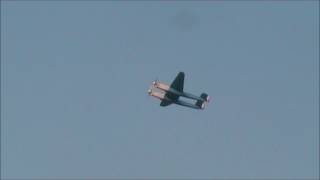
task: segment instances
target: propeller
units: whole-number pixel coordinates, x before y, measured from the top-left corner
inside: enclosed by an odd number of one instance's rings
[[[159,81],[158,78],[155,78],[155,79],[152,83],[154,87]]]
[[[155,79],[152,83],[152,84],[149,88],[147,92],[148,92],[147,96],[150,97],[152,92],[153,92],[153,88],[155,88],[155,85],[159,82],[158,77],[156,78]]]
[[[146,98],[150,98],[151,94],[153,91],[154,86],[152,85],[151,84],[147,91]]]
[[[150,88],[148,90],[148,95],[151,95],[152,91],[152,88],[154,87],[150,86]]]

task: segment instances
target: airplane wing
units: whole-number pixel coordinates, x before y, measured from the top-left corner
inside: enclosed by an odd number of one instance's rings
[[[172,88],[180,92],[183,92],[184,82],[184,74],[183,72],[179,72],[179,73],[174,80],[170,86]]]
[[[167,100],[162,100],[160,104],[160,106],[167,106],[171,104],[172,104],[172,102]]]
[[[182,72],[180,72],[176,77],[172,83],[171,83],[170,87],[180,92],[183,92],[184,80],[184,73]],[[175,94],[168,92],[166,92],[165,97],[166,97],[171,100],[174,101],[178,100],[179,96]],[[161,104],[166,105],[169,103],[170,104],[172,103],[169,101],[167,102],[166,103],[164,99],[161,103],[160,105],[162,106]]]

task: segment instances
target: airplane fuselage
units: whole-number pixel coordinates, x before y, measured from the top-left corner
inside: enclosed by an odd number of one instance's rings
[[[150,95],[157,98],[161,100],[160,106],[165,107],[163,106],[167,106],[171,104],[175,104],[192,108],[197,109],[204,109],[206,104],[209,102],[210,98],[206,93],[201,93],[201,95],[199,96],[194,95],[190,93],[184,92],[183,88],[184,84],[184,74],[183,72],[179,72],[173,82],[169,85],[155,81],[154,80],[153,85],[148,91],[149,95]],[[180,97],[184,97],[189,99],[196,100],[195,104],[192,103],[180,100],[179,96]],[[157,89],[163,91],[163,92],[152,91],[154,90],[152,89]]]
[[[199,107],[201,106],[197,106],[191,103],[187,102],[177,99],[178,100],[173,100],[163,95],[165,94],[158,92],[149,91],[149,94],[154,97],[158,99],[163,100],[169,101],[175,104],[178,104],[179,105],[188,107],[196,109],[204,109],[204,103],[203,106]]]
[[[164,91],[167,92],[169,92],[177,95],[180,96],[196,100],[203,101],[209,101],[206,99],[204,99],[198,96],[194,95],[190,93],[184,92],[180,92],[163,83],[154,83],[154,87]]]
[[[201,106],[198,106],[194,105],[194,104],[179,100],[175,100],[177,101],[171,101],[174,103],[179,105],[188,107],[196,109],[204,109],[204,103],[203,106],[199,107]]]

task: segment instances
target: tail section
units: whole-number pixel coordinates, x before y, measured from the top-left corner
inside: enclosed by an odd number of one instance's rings
[[[195,105],[201,109],[204,109],[205,108],[205,104],[204,101],[197,100],[195,104]]]
[[[209,96],[205,93],[203,93],[199,96],[207,102],[210,102],[210,96]]]
[[[199,107],[200,109],[204,109],[205,107],[205,102],[209,102],[210,98],[206,93],[202,93],[200,96],[203,100],[204,101],[198,100],[196,101],[195,105]]]

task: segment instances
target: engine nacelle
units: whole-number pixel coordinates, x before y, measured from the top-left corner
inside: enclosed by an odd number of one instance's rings
[[[165,94],[163,93],[158,92],[154,91],[153,92],[150,88],[148,91],[149,95],[159,99],[162,100],[164,99]],[[152,91],[149,91],[150,90]]]

